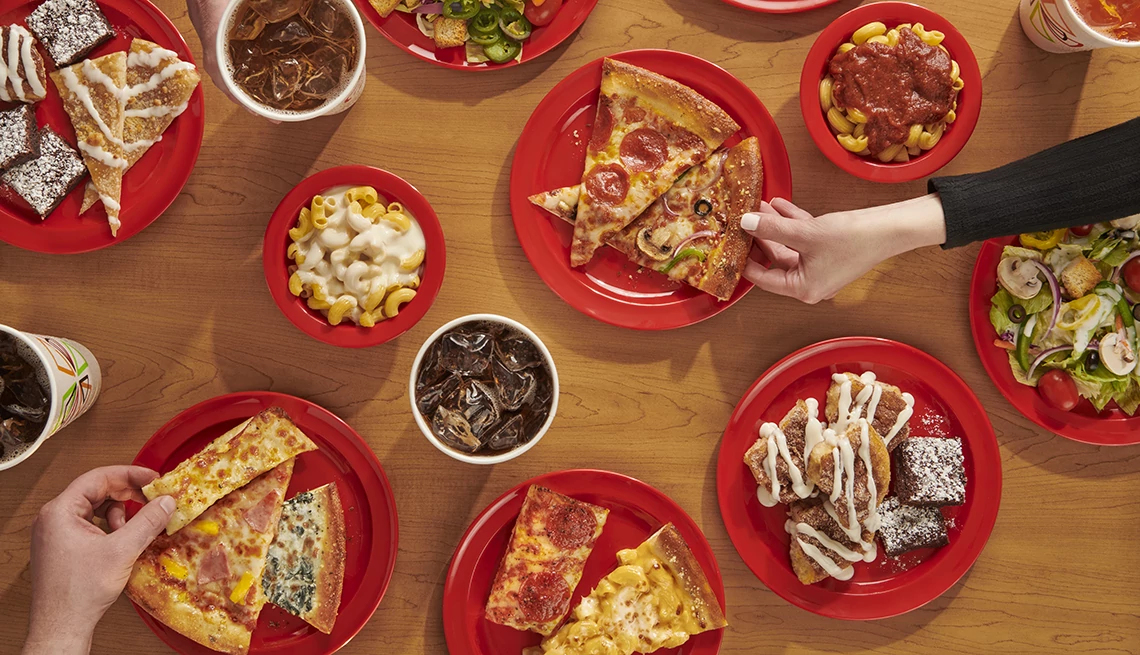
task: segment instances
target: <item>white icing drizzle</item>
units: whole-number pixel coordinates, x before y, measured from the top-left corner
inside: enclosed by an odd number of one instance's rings
[[[128,161],[118,157],[99,146],[95,146],[83,141],[78,141],[78,148],[86,155],[111,168],[120,168],[125,170],[129,165]]]
[[[185,112],[188,107],[188,103],[184,103],[173,107],[163,105],[157,106],[146,107],[139,109],[125,109],[124,116],[128,118],[154,118],[171,115],[175,118]]]
[[[59,71],[68,90],[77,97],[94,120],[102,133],[111,142],[122,146],[124,141],[119,137],[115,136],[95,107],[90,94],[90,89],[79,81],[78,77],[72,68],[66,68]],[[83,72],[87,73],[85,65]]]
[[[906,403],[907,406],[899,413],[895,423],[892,427],[888,434],[883,437],[885,444],[889,445],[892,440],[907,423],[913,414],[915,399],[910,393],[902,393],[902,397]]]
[[[149,50],[142,50],[132,51],[128,54],[127,65],[129,67],[142,66],[156,68],[161,63],[167,59],[177,59],[178,55],[173,51],[156,46],[152,46]]]
[[[862,541],[862,531],[858,526],[852,531],[849,526],[845,526],[838,516],[832,503],[824,499],[822,504],[826,512],[837,525],[841,528],[851,541],[858,543],[863,552],[862,559],[866,562],[874,561],[877,555],[877,549],[873,539],[870,543]]]
[[[148,81],[137,84],[126,89],[127,98],[131,97],[154,90],[163,82],[172,77],[178,72],[190,70],[195,70],[195,66],[188,62],[179,61],[171,64],[159,71],[153,74]]]
[[[881,521],[877,511],[877,486],[874,478],[870,450],[870,424],[867,419],[860,419],[859,422],[861,442],[859,448],[859,454],[867,473],[867,485],[869,494],[868,509],[868,516],[864,521],[864,526],[872,532],[876,532],[880,526]]]
[[[851,562],[863,561],[865,555],[861,552],[857,552],[849,549],[841,543],[832,539],[825,534],[821,533],[808,524],[803,522],[797,523],[793,521],[789,520],[785,527],[786,530],[810,537],[814,538],[822,544],[828,549],[834,552],[844,559]]]
[[[23,89],[23,84],[25,80],[34,97],[42,97],[46,95],[46,90],[38,77],[38,70],[32,52],[33,38],[29,32],[20,25],[12,25],[7,30],[7,42],[0,47],[0,71],[5,79],[0,81],[0,99],[7,102],[13,100],[13,96],[7,92],[7,82],[11,83],[16,99],[24,103],[28,98]],[[24,72],[21,78],[21,67]]]
[[[883,391],[882,385],[876,381],[875,373],[867,371],[858,377],[865,387],[852,403],[851,393],[852,389],[852,380],[845,374],[833,374],[833,381],[841,385],[837,421],[833,427],[837,433],[843,434],[850,424],[862,417],[865,405],[867,422],[874,423]],[[881,437],[888,446],[891,441],[907,423],[913,414],[914,398],[910,393],[903,393],[902,397],[907,406],[898,415],[890,431]]]
[[[827,538],[803,523],[795,524],[790,520],[785,523],[785,530],[794,535],[803,552],[832,577],[838,580],[844,581],[848,580],[853,576],[854,570],[853,566],[841,567],[829,557],[825,555],[813,544],[802,539],[797,535],[802,534],[800,526],[806,527],[814,533],[810,536]],[[846,550],[838,543],[828,539],[837,546]],[[820,543],[827,543],[820,539]]]
[[[771,482],[770,489],[758,486],[758,500],[766,507],[772,507],[779,503],[781,487],[776,466],[778,454],[785,462],[793,491],[800,498],[807,498],[813,494],[815,486],[805,475],[793,460],[786,436],[777,424],[768,422],[761,425],[759,436],[767,441],[766,457],[763,461],[763,467]],[[818,418],[818,401],[814,399],[805,400],[808,417],[805,427],[805,443],[802,461],[806,463],[813,448],[824,439],[824,430]]]

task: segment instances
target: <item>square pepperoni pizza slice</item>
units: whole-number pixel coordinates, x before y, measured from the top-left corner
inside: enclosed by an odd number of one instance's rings
[[[535,485],[530,488],[514,527],[509,545],[497,571],[484,615],[491,622],[522,630],[529,630],[545,636],[551,634],[562,621],[569,609],[571,597],[582,576],[586,561],[603,529],[609,510],[556,493],[546,488]]]
[[[692,89],[662,75],[623,62],[605,59],[598,108],[587,153],[571,255],[571,265],[586,265],[606,238],[627,226],[672,186],[679,176],[691,167],[701,163],[739,129],[739,125],[721,108]]]

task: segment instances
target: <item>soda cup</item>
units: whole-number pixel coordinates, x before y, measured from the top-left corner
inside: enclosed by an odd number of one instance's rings
[[[1108,47],[1140,47],[1140,41],[1125,41],[1112,38],[1088,25],[1080,16],[1070,0],[1021,0],[1019,10],[1020,21],[1026,34],[1035,45],[1049,52],[1058,53],[1075,52]]]
[[[0,462],[0,471],[10,468],[29,458],[47,439],[79,417],[93,405],[101,389],[101,370],[97,361],[89,350],[77,342],[67,339],[28,333],[0,324],[0,338],[9,338],[14,342],[16,354],[35,370],[35,377],[49,404],[46,421],[35,440],[22,449],[5,447]]]

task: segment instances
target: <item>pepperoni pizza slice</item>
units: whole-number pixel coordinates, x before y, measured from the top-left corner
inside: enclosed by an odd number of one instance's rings
[[[739,125],[721,108],[692,89],[659,74],[623,62],[607,59],[603,63],[603,72],[597,112],[587,153],[571,255],[571,265],[586,265],[606,238],[627,226],[673,185],[674,181],[689,168],[702,162],[728,138],[739,130]]]
[[[136,562],[126,587],[127,596],[159,621],[204,646],[224,653],[243,654],[248,652],[252,632],[266,599],[260,584],[270,544],[276,533],[284,499],[292,474],[294,459],[289,459],[216,502],[189,524],[171,535],[160,534]]]
[[[618,250],[640,266],[657,271],[723,300],[728,300],[735,290],[748,260],[751,239],[740,227],[740,218],[745,213],[760,210],[763,173],[758,138],[750,137],[732,148],[715,152],[704,162],[690,169],[661,197],[624,229],[605,237],[604,244]],[[531,202],[572,223],[578,210],[580,186],[575,186],[530,196]]]
[[[545,636],[551,634],[562,621],[569,609],[571,597],[582,576],[586,561],[603,529],[609,513],[606,509],[568,497],[539,486],[531,486],[514,527],[510,543],[497,571],[485,611],[486,618],[491,622],[522,630],[529,630]]]

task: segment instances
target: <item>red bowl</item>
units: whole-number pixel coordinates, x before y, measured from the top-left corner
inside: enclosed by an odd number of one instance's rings
[[[383,344],[403,334],[422,319],[438,295],[444,277],[446,264],[445,240],[441,224],[427,199],[413,186],[393,173],[369,166],[355,165],[331,168],[310,176],[297,185],[278,205],[268,224],[263,245],[263,265],[265,277],[273,299],[284,314],[295,326],[313,338],[334,346],[358,348]],[[330,325],[323,314],[309,308],[304,300],[292,295],[288,288],[288,268],[292,263],[286,253],[290,240],[287,232],[293,227],[302,208],[310,204],[313,197],[331,188],[344,185],[370,185],[391,202],[400,202],[421,226],[427,244],[422,283],[414,299],[403,306],[396,317],[366,328],[347,322],[337,326]]]
[[[758,12],[781,14],[802,12],[833,4],[839,0],[721,0],[728,4]]]
[[[984,241],[978,256],[972,276],[969,304],[971,329],[977,353],[992,381],[1005,398],[1024,416],[1042,428],[1066,438],[1083,443],[1107,446],[1133,445],[1140,443],[1140,413],[1130,417],[1113,402],[1099,413],[1089,400],[1083,398],[1073,410],[1067,412],[1049,405],[1040,395],[1036,388],[1017,383],[1010,368],[1007,352],[993,344],[997,336],[989,319],[991,299],[998,289],[996,272],[1005,245],[1017,245],[1017,236]]]
[[[363,17],[375,27],[382,35],[399,48],[420,59],[447,68],[470,71],[498,70],[524,64],[547,53],[570,37],[585,21],[599,0],[567,0],[549,25],[536,26],[530,39],[524,42],[522,61],[511,61],[503,64],[487,63],[467,63],[464,47],[437,49],[432,38],[426,36],[418,29],[414,16],[394,10],[388,17],[381,17],[368,0],[354,0]]]
[[[911,181],[931,175],[951,161],[962,149],[972,134],[979,118],[982,98],[982,78],[976,58],[965,37],[947,20],[929,9],[907,2],[880,2],[857,7],[836,19],[820,34],[807,56],[801,75],[800,90],[800,105],[805,124],[813,140],[824,155],[843,170],[857,177],[874,182],[898,183]],[[849,152],[838,143],[819,105],[819,84],[824,77],[831,58],[840,44],[850,39],[855,30],[872,21],[881,21],[889,27],[903,23],[921,23],[927,28],[944,32],[944,44],[951,57],[958,61],[965,86],[958,94],[957,120],[948,127],[940,142],[930,150],[904,163],[885,163]]]

